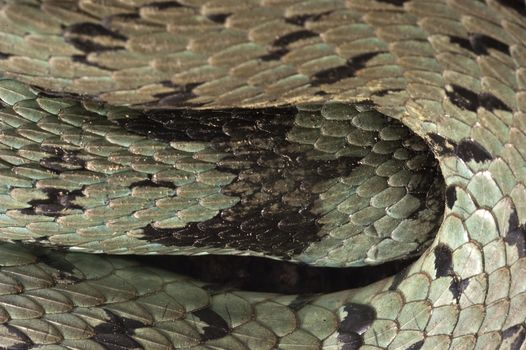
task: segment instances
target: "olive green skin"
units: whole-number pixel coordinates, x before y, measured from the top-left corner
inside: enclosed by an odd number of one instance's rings
[[[442,222],[433,242],[416,262],[402,273],[363,288],[302,299],[297,296],[210,290],[205,284],[117,257],[54,252],[7,243],[1,246],[0,342],[5,348],[86,349],[138,348],[267,349],[520,349],[525,340],[526,266],[524,239],[526,220],[526,97],[526,33],[523,7],[504,1],[375,1],[237,2],[178,1],[179,6],[163,7],[146,0],[85,1],[67,3],[30,1],[25,4],[5,1],[0,17],[0,50],[6,57],[0,61],[2,74],[23,83],[3,79],[0,98],[11,112],[2,114],[2,123],[36,115],[19,102],[35,98],[36,92],[23,84],[27,82],[48,92],[82,94],[111,105],[131,105],[152,108],[197,105],[201,108],[273,106],[288,104],[371,101],[375,110],[404,123],[429,144],[439,162],[447,194]],[[74,24],[87,22],[100,23],[122,35],[109,35],[105,32],[79,33]],[[180,104],[177,100],[182,87],[198,83]],[[23,222],[24,218],[2,216],[3,226]],[[107,47],[120,48],[90,52],[86,41]],[[11,147],[3,147],[3,157],[14,157]],[[2,230],[11,235],[5,239],[19,239],[17,231]],[[13,186],[16,175],[3,182]],[[96,111],[98,105],[88,102],[88,107]]]

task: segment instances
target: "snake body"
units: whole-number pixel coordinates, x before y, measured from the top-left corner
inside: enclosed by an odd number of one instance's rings
[[[524,3],[500,0],[390,1],[335,0],[179,1],[125,0],[3,0],[0,15],[0,101],[0,237],[7,242],[0,245],[0,346],[11,349],[375,349],[523,349],[526,337],[526,114],[526,12]],[[377,264],[406,255],[423,254],[402,272],[363,288],[322,295],[283,295],[214,288],[206,284],[116,255],[125,254],[252,254],[329,266]],[[113,255],[82,254],[78,252],[108,253]]]

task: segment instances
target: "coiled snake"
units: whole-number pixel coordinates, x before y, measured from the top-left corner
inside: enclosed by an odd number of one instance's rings
[[[508,0],[308,0],[176,0],[3,0],[0,15],[0,102],[0,233],[5,242],[0,247],[0,347],[12,349],[274,349],[523,349],[526,335],[526,91],[526,10],[523,2]],[[225,290],[112,255],[79,254],[74,251],[117,254],[224,253],[262,255],[328,266],[372,265],[409,255],[424,254],[404,271],[363,288],[323,295],[299,296]],[[428,144],[441,167],[434,171],[435,158],[425,153]],[[420,137],[410,135],[403,123]],[[59,252],[42,246],[60,247]]]

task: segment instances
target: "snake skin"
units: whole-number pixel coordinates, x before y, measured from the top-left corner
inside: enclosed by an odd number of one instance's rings
[[[396,275],[359,289],[321,295],[299,296],[224,290],[120,257],[61,252],[11,242],[0,245],[0,345],[9,349],[355,349],[524,349],[526,341],[526,30],[525,2],[498,0],[404,0],[228,1],[181,0],[173,1],[129,0],[3,1],[0,13],[0,68],[5,79],[0,81],[1,232],[6,240],[60,245],[74,250],[119,253],[166,253],[175,248],[191,252],[222,252],[199,225],[208,221],[212,230],[225,223],[212,221],[220,210],[234,223],[238,203],[266,202],[260,197],[243,198],[241,189],[261,184],[261,193],[278,193],[302,209],[306,205],[299,179],[283,184],[284,177],[250,178],[250,169],[276,167],[276,156],[305,155],[311,169],[327,177],[327,181],[309,183],[307,192],[319,194],[307,212],[326,216],[313,232],[309,215],[291,220],[299,231],[284,229],[284,240],[263,248],[244,241],[230,225],[224,240],[232,253],[254,252],[327,265],[373,263],[428,247],[417,261]],[[431,147],[446,185],[434,174],[420,186],[399,185],[398,193],[377,197],[366,215],[345,201],[357,193],[367,194],[397,171],[414,171],[419,180],[434,166],[417,138],[400,138],[404,130],[391,118],[407,125]],[[341,244],[346,239],[339,225],[370,239],[376,233],[386,239],[372,242],[373,250],[354,250],[362,241],[338,252],[317,238],[320,232]],[[267,157],[247,158],[235,127],[251,132],[253,143]],[[204,108],[214,122],[206,128],[193,128],[201,113],[155,110],[180,107]],[[185,235],[165,235],[175,224],[186,229],[193,242],[184,242]],[[285,227],[278,208],[267,227]],[[408,227],[391,231],[375,223],[381,220]],[[233,128],[226,127],[222,115],[235,115]],[[170,202],[176,193],[194,204]],[[230,138],[213,143],[219,128]],[[369,149],[356,160],[364,138]],[[440,202],[442,186],[445,190],[445,206]],[[229,192],[214,189],[232,184]],[[293,240],[307,247],[287,246]],[[405,198],[398,211],[389,210]],[[371,171],[371,159],[381,159]],[[284,143],[295,140],[296,148]]]

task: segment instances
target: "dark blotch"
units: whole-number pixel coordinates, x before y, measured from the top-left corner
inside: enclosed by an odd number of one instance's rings
[[[367,305],[354,303],[345,305],[344,310],[347,314],[338,327],[338,334],[337,338],[339,342],[344,350],[354,350],[359,348],[363,343],[362,333],[365,333],[375,319],[376,315],[375,309]]]
[[[136,187],[163,187],[175,189],[176,187],[172,182],[160,181],[155,181],[155,182],[151,179],[151,175],[149,175],[149,179],[135,182],[131,184],[130,185],[131,190],[132,189]]]
[[[324,84],[331,84],[344,79],[354,76],[358,70],[364,68],[367,62],[380,53],[378,52],[373,52],[360,55],[354,57],[349,59],[345,65],[340,66],[327,69],[316,73],[312,78],[311,85],[314,86],[318,86]]]
[[[205,341],[222,338],[228,334],[230,330],[226,321],[218,314],[212,310],[208,308],[196,311],[191,312],[203,322],[207,324],[203,329],[202,340]]]
[[[399,7],[403,6],[404,3],[410,1],[408,0],[375,0],[378,2],[391,4]]]
[[[435,133],[431,133],[427,136],[433,149],[437,154],[442,155],[449,154],[453,152],[456,145],[454,142],[442,136]]]
[[[472,33],[466,38],[455,36],[451,36],[449,40],[452,44],[457,44],[461,47],[474,53],[478,55],[489,55],[488,49],[493,49],[509,55],[509,46],[506,44],[496,39],[486,35],[477,33]]]
[[[513,208],[508,221],[508,231],[505,236],[505,241],[508,245],[516,247],[519,257],[523,257],[526,256],[526,227],[523,225],[519,225],[518,216],[515,208]]]
[[[449,39],[450,43],[459,45],[461,47],[467,50],[472,51],[473,51],[473,49],[469,40],[469,39],[457,36],[450,36]]]
[[[53,250],[46,249],[42,249],[35,248],[34,253],[38,258],[39,262],[41,262],[57,270],[62,277],[69,282],[74,282],[79,280],[75,275],[79,272],[72,263],[65,259],[65,255],[61,252]],[[40,239],[44,239],[42,236]]]
[[[475,33],[477,34],[470,34],[469,39],[471,46],[476,54],[483,55],[488,55],[488,49],[493,49],[501,52],[507,55],[510,54],[508,45],[492,37],[482,34]]]
[[[175,8],[182,7],[182,6],[179,2],[175,1],[167,1],[165,2],[156,2],[150,3],[145,7],[152,7],[158,10],[163,10],[171,8]]]
[[[343,320],[342,320],[338,329],[338,333],[354,333],[361,334],[365,333],[375,319],[376,315],[375,309],[368,305],[355,303],[350,303],[345,306],[344,310],[347,314]]]
[[[7,333],[12,341],[14,337],[19,342],[12,345],[10,345],[9,349],[16,350],[24,350],[33,348],[33,343],[31,339],[23,332],[17,328],[7,323],[2,326],[6,328],[3,332]]]
[[[456,187],[454,186],[448,186],[446,190],[446,203],[448,208],[451,209],[454,205],[457,198],[456,189]]]
[[[512,112],[512,109],[501,100],[499,99],[495,96],[489,93],[481,93],[479,96],[479,101],[481,106],[490,111],[499,110],[507,111]]]
[[[70,191],[65,189],[49,188],[40,189],[47,194],[48,199],[40,199],[32,200],[27,203],[32,206],[29,208],[25,208],[20,211],[27,215],[41,215],[53,217],[58,217],[64,214],[65,210],[76,209],[83,209],[82,207],[73,203],[77,198],[83,196],[82,190],[78,190]]]
[[[124,48],[124,42],[127,38],[125,36],[110,30],[99,24],[83,22],[74,24],[68,27],[64,36],[67,43],[71,43],[76,48],[86,53],[93,52],[97,52],[111,50],[118,50]],[[123,45],[111,46],[103,45],[91,39],[95,37],[107,37],[123,41]]]
[[[68,27],[67,32],[73,34],[78,34],[90,36],[106,36],[111,37],[115,39],[122,40],[126,40],[125,36],[110,30],[101,25],[94,23],[86,22],[81,23],[76,23]]]
[[[207,18],[216,23],[220,24],[224,24],[226,21],[226,20],[230,14],[228,13],[224,14],[213,14],[207,15]]]
[[[526,3],[522,0],[497,0],[498,3],[513,10],[514,10],[524,17],[526,17]]]
[[[139,321],[120,316],[104,308],[104,310],[108,318],[103,322],[94,327],[94,330],[96,334],[95,337],[101,337],[102,339],[106,339],[111,342],[113,340],[123,341],[125,343],[129,341],[134,341],[128,336],[133,334],[135,329],[140,328],[146,327],[147,325]],[[113,338],[107,336],[117,336]]]
[[[443,244],[440,244],[435,247],[434,251],[435,261],[435,268],[437,277],[442,277],[449,276],[453,274],[452,256],[452,250],[447,246]]]
[[[433,144],[433,145],[438,146],[445,149],[447,142],[446,138],[435,133],[432,133],[428,135],[431,140]]]
[[[278,38],[273,42],[273,46],[286,46],[294,42],[305,39],[317,36],[319,35],[315,32],[308,30],[299,30],[301,31],[297,31],[286,34]]]
[[[287,306],[291,309],[295,311],[298,311],[316,297],[314,296],[316,295],[307,295],[301,294],[303,295],[299,295]]]
[[[452,84],[451,86],[451,90],[446,89],[446,94],[450,101],[456,106],[460,108],[475,112],[479,106],[479,98],[478,94],[472,91],[458,85]]]
[[[476,162],[482,162],[492,160],[493,158],[489,152],[481,145],[475,141],[466,139],[461,141],[456,147],[455,150],[456,155],[464,161],[468,162],[472,160]]]
[[[421,340],[417,342],[408,347],[406,350],[420,350],[422,347],[424,343],[424,340]]]
[[[361,348],[364,343],[363,338],[361,335],[354,333],[346,333],[344,334],[339,334],[337,337],[338,341],[341,346],[339,349],[346,350],[357,350]]]
[[[285,17],[285,22],[291,24],[297,25],[303,27],[307,21],[311,21],[314,22],[319,20],[323,16],[331,13],[331,11],[330,11],[318,14],[310,14],[294,16],[286,18]]]
[[[106,67],[100,65],[94,62],[92,62],[88,60],[86,55],[72,55],[71,58],[73,62],[77,62],[86,65],[103,69],[106,69]]]
[[[122,334],[109,334],[106,333],[102,334],[97,334],[91,338],[96,342],[103,345],[107,350],[113,350],[134,349],[142,349],[141,345],[132,338],[126,335]]]
[[[278,49],[274,49],[267,54],[260,57],[261,60],[264,61],[268,61],[277,60],[282,59],[280,58],[284,56],[290,51],[286,48],[276,48]]]
[[[170,81],[163,81],[162,85],[166,87],[172,88],[175,90],[170,92],[166,93],[155,94],[154,96],[159,99],[158,105],[163,106],[188,106],[187,100],[188,101],[198,96],[192,90],[203,83],[194,83],[183,85],[178,85],[174,84]]]
[[[51,147],[43,146],[39,148],[45,152],[53,154],[52,156],[41,159],[39,163],[44,169],[50,170],[57,174],[61,173],[68,170],[80,170],[85,168],[85,161],[79,157],[79,152],[66,150],[56,147]]]
[[[449,289],[457,302],[458,303],[459,303],[461,295],[468,286],[469,284],[469,280],[465,279],[466,280],[459,280],[458,278],[454,277],[450,285]]]
[[[395,275],[393,279],[392,283],[389,288],[390,291],[395,291],[403,280],[406,278],[408,271],[408,269],[406,268]]]
[[[519,324],[514,326],[513,326],[506,329],[502,331],[502,336],[504,340],[512,338],[514,338],[512,342],[509,347],[510,350],[520,350],[526,339],[526,331],[523,324]]]

